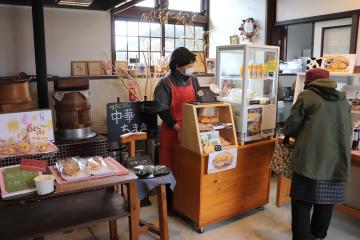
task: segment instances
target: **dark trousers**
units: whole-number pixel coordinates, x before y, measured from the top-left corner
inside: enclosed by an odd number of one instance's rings
[[[300,201],[292,199],[291,203],[292,211],[292,224],[293,240],[312,240],[316,238],[322,239],[326,237],[328,229],[332,215],[333,205],[331,204],[314,204],[307,202]],[[310,218],[310,211],[313,206],[313,213]]]

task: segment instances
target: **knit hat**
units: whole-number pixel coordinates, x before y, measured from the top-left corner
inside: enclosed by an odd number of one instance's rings
[[[321,68],[315,68],[306,72],[305,81],[305,86],[306,86],[313,81],[317,80],[318,79],[328,79],[329,77],[329,71],[326,70]]]
[[[189,51],[187,48],[183,47],[178,47],[180,48],[177,48],[172,52],[169,63],[169,66],[172,71],[176,71],[176,67],[180,67],[185,66],[194,62],[195,62],[196,58],[196,55]]]

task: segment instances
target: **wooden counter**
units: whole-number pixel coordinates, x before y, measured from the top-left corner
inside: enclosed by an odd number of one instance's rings
[[[238,159],[236,168],[219,173],[207,174],[208,157],[197,153],[177,144],[173,146],[173,160],[172,165],[177,184],[175,188],[173,200],[173,206],[176,211],[186,216],[192,220],[197,228],[201,229],[209,225],[239,214],[245,211],[263,206],[269,202],[270,174],[269,164],[272,156],[274,145],[274,141],[271,140],[258,143],[251,144],[238,147]]]

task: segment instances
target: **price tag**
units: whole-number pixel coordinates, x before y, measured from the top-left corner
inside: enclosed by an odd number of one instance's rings
[[[48,136],[49,138],[48,129],[46,126],[42,125],[38,125],[36,126],[32,126],[28,128],[30,143],[46,142],[49,141]]]

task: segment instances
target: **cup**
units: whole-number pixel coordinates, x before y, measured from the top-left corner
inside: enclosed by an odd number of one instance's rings
[[[38,195],[43,195],[48,194],[54,191],[54,179],[55,179],[53,175],[40,175],[34,178],[37,192]]]

